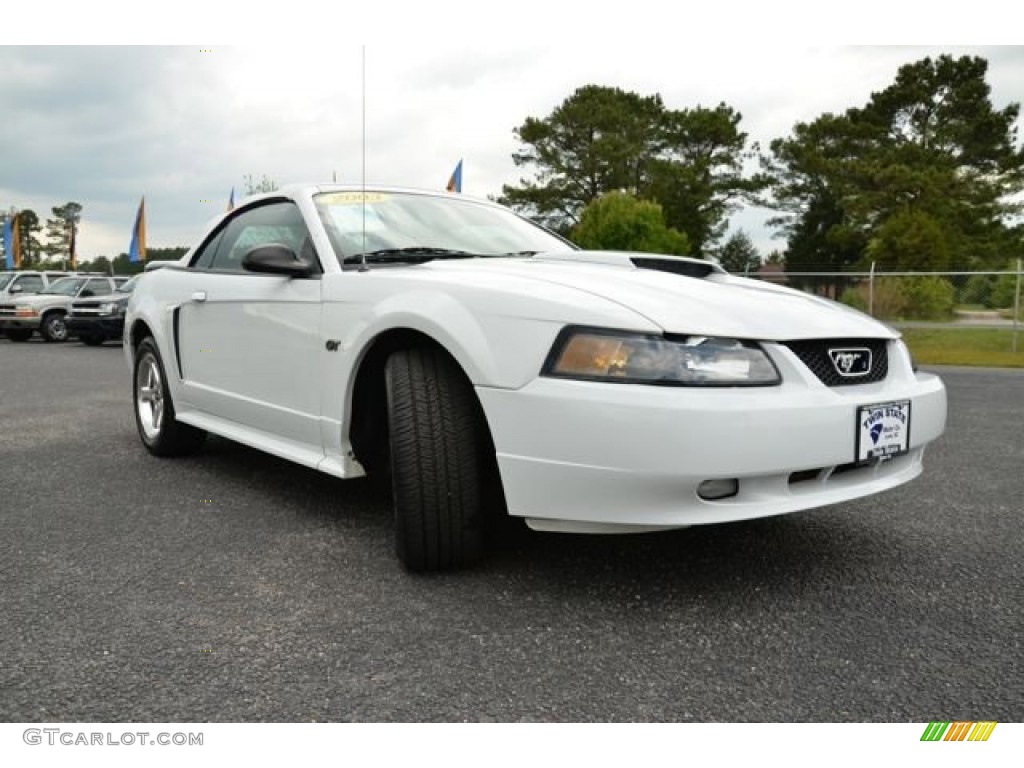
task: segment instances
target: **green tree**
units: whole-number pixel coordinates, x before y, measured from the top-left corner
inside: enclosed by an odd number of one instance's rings
[[[96,272],[106,274],[111,274],[111,262],[106,256],[100,255],[93,259],[88,261],[79,262],[79,270],[85,272]]]
[[[761,159],[772,183],[770,206],[780,213],[768,223],[781,229],[787,240],[787,271],[799,272],[822,271],[842,271],[861,261],[869,234],[851,220],[845,206],[846,200],[856,193],[841,172],[843,165],[855,152],[850,143],[851,128],[845,118],[825,114],[812,123],[795,125],[791,138],[774,140],[771,145],[772,154]]]
[[[997,276],[993,283],[988,305],[995,308],[1013,308],[1015,303],[1018,280],[1016,274],[1017,266],[1016,261],[1012,261],[1004,267],[1011,273]],[[1021,289],[1024,295],[1024,285]]]
[[[862,260],[867,240],[866,234],[850,225],[839,205],[827,190],[809,199],[806,212],[785,225],[787,230],[787,248],[785,265],[786,273],[827,272],[838,272],[847,271]],[[839,295],[850,284],[847,279],[832,277],[814,277],[799,276],[790,279],[793,286],[818,291],[823,291],[829,295]]]
[[[934,217],[925,212],[911,209],[898,210],[884,220],[877,229],[866,250],[868,257],[881,268],[892,271],[898,269],[918,271],[944,271],[950,267],[953,256],[949,231]]]
[[[178,260],[189,250],[186,246],[175,246],[177,247],[147,248],[147,259],[150,261],[159,261]]]
[[[955,301],[955,289],[948,280],[935,276],[926,275],[906,279],[905,293],[907,298],[907,306],[906,315],[908,319],[937,321],[952,318]]]
[[[943,56],[901,66],[892,85],[872,95],[865,107],[848,109],[843,115],[824,114],[813,122],[797,124],[789,137],[773,141],[764,165],[772,180],[772,205],[782,213],[776,222],[789,236],[791,266],[811,253],[825,267],[829,244],[836,266],[846,266],[871,255],[886,254],[896,267],[937,265],[966,268],[996,264],[1014,241],[1008,222],[1021,208],[1017,195],[1024,189],[1024,151],[1017,146],[1016,122],[1020,105],[995,109],[986,77],[988,63],[982,58]],[[915,239],[929,243],[929,254],[924,260],[904,245]],[[944,255],[934,239],[940,232],[946,246]]]
[[[661,118],[656,155],[650,160],[649,181],[645,194],[663,204],[667,224],[687,234],[694,255],[704,255],[713,250],[713,245],[724,233],[727,216],[735,210],[741,200],[754,200],[767,182],[761,174],[746,175],[743,165],[758,153],[756,142],[748,148],[748,135],[739,129],[741,114],[722,102],[715,108],[697,107],[690,109],[664,111]]]
[[[532,171],[533,178],[521,178],[518,186],[506,185],[499,200],[565,234],[580,221],[581,211],[604,193],[623,191],[661,203],[667,225],[686,234],[694,254],[703,254],[724,229],[724,219],[741,197],[749,197],[764,184],[760,176],[744,176],[743,163],[751,153],[747,148],[747,136],[738,129],[741,115],[723,103],[712,109],[700,107],[668,111],[659,95],[645,96],[615,88],[587,84],[577,90],[544,118],[529,117],[514,132],[523,146],[512,155],[515,165]]]
[[[759,253],[748,235],[741,229],[733,233],[719,251],[717,255],[721,266],[731,273],[744,273],[758,269],[762,263]]]
[[[683,255],[690,251],[686,235],[666,226],[661,206],[653,202],[640,200],[631,194],[620,192],[611,192],[596,199],[583,210],[579,223],[572,232],[573,240],[583,248],[598,250],[616,250]]]
[[[504,186],[501,201],[539,220],[560,232],[566,232],[578,223],[582,209],[606,192],[629,189],[636,193],[642,185],[645,161],[654,153],[658,121],[664,110],[660,95],[645,97],[616,88],[587,85],[579,88],[543,119],[528,117],[513,133],[524,146],[512,154],[514,165],[534,170],[535,179],[521,178],[519,186]]]
[[[42,250],[39,237],[41,228],[37,214],[32,209],[24,209],[18,213],[18,225],[21,257],[20,266],[24,269],[38,268],[42,263]]]
[[[77,225],[81,217],[82,205],[76,202],[68,202],[64,206],[52,207],[53,216],[46,221],[45,242],[42,246],[42,250],[49,256],[64,259],[70,259],[70,238],[71,228]]]

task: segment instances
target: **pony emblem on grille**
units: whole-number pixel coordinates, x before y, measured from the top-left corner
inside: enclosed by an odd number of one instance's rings
[[[828,350],[828,354],[837,373],[844,377],[855,377],[864,376],[870,373],[872,365],[872,352],[866,348],[837,348]]]

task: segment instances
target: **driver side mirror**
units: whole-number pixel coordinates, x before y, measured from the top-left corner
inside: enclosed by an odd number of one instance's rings
[[[248,251],[244,256],[241,263],[244,270],[253,272],[286,275],[293,277],[306,277],[314,274],[314,267],[312,263],[299,258],[292,249],[284,245],[274,244],[258,246]]]
[[[22,293],[24,288],[20,285],[15,285],[10,288],[9,293],[12,294]]]

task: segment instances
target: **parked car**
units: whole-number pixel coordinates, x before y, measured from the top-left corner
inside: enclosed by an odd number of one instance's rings
[[[29,340],[37,330],[46,342],[64,342],[68,336],[66,317],[73,299],[107,295],[114,292],[119,285],[127,281],[129,277],[117,277],[76,275],[57,279],[37,294],[17,296],[0,304],[0,332],[4,332],[12,341],[23,342]]]
[[[72,302],[66,321],[69,334],[78,337],[80,341],[91,346],[98,346],[109,340],[122,340],[125,314],[130,296],[140,277],[135,276],[119,285],[114,293],[85,299],[79,299]]]
[[[41,271],[26,270],[22,271],[0,272],[0,301],[10,299],[19,295],[35,294],[45,289],[49,284],[62,277],[67,276],[69,272],[55,271]]]
[[[757,518],[843,502],[896,487],[920,475],[925,447],[944,432],[947,396],[939,378],[917,370],[898,332],[840,304],[783,287],[731,276],[711,262],[653,254],[583,251],[501,206],[452,194],[329,186],[295,186],[250,200],[218,219],[181,261],[146,275],[128,301],[125,353],[133,375],[133,400],[140,441],[155,456],[196,452],[209,431],[341,478],[380,474],[392,483],[398,557],[412,571],[464,566],[482,555],[485,530],[511,517],[543,531],[636,532]]]

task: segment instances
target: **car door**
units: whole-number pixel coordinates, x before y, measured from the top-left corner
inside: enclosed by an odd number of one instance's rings
[[[200,411],[321,451],[319,425],[320,406],[318,381],[321,293],[320,269],[302,215],[292,201],[269,201],[239,212],[205,244],[191,268],[196,272],[180,310],[178,343],[185,400]],[[307,279],[243,271],[242,258],[251,248],[272,243],[284,244],[317,263],[317,274]]]

